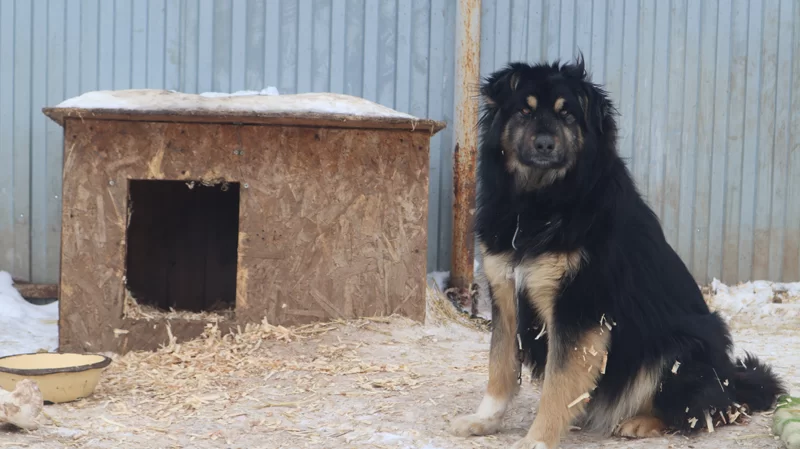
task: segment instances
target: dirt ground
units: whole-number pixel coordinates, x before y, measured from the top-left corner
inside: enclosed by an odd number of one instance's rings
[[[437,323],[417,324],[399,317],[315,325],[297,329],[267,327],[222,339],[217,335],[147,354],[140,353],[114,359],[93,397],[71,404],[46,406],[46,412],[53,420],[29,434],[0,428],[0,448],[295,448],[415,448],[422,449],[479,448],[507,448],[523,435],[532,420],[538,399],[537,387],[526,380],[500,434],[491,437],[460,439],[448,434],[448,422],[456,415],[474,410],[486,384],[489,332],[443,319]],[[769,415],[756,415],[748,424],[719,428],[713,433],[702,432],[691,439],[675,436],[646,440],[599,439],[578,431],[569,433],[561,448],[778,448],[782,445],[769,434]],[[796,331],[791,326],[753,328],[735,328],[736,351],[750,350],[773,364],[795,393],[800,391],[800,354]]]

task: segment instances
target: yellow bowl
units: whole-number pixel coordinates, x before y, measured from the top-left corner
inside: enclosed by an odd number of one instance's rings
[[[34,353],[8,356],[0,358],[0,387],[11,392],[15,389],[17,382],[27,378],[35,382],[38,386],[45,402],[60,403],[73,401],[91,395],[97,386],[102,370],[111,363],[111,359],[102,355],[69,353]]]

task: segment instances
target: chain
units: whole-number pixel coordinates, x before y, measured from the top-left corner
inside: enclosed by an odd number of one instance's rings
[[[516,336],[518,348],[517,353],[518,362],[517,379],[519,385],[522,385],[522,365],[524,361],[524,354],[520,330],[520,318],[519,295],[519,289],[517,285],[517,277],[515,272],[514,277],[514,290],[516,327]],[[517,219],[517,224],[513,238],[511,243],[514,250],[517,250],[516,239],[519,232],[519,225],[520,217],[518,214]]]

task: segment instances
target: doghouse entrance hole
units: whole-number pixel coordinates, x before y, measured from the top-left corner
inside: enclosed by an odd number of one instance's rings
[[[126,274],[128,290],[139,304],[166,310],[172,309],[191,312],[206,312],[230,310],[235,307],[239,216],[240,183],[225,183],[206,185],[198,181],[130,180],[129,185],[129,214],[127,234]]]

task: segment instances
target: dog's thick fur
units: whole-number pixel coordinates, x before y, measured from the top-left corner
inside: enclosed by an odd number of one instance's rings
[[[745,405],[754,412],[768,409],[784,389],[778,377],[754,356],[732,360],[732,340],[724,320],[709,311],[696,282],[680,258],[667,242],[656,216],[638,193],[628,169],[618,155],[615,111],[605,92],[588,79],[581,56],[574,64],[512,64],[493,74],[480,86],[485,105],[480,122],[479,189],[475,228],[480,244],[493,305],[493,318],[488,389],[476,413],[457,418],[452,425],[456,435],[483,435],[496,432],[517,389],[522,361],[543,384],[537,415],[527,435],[514,448],[556,449],[564,432],[573,424],[589,430],[632,437],[654,436],[668,429],[689,432],[728,422]]]

